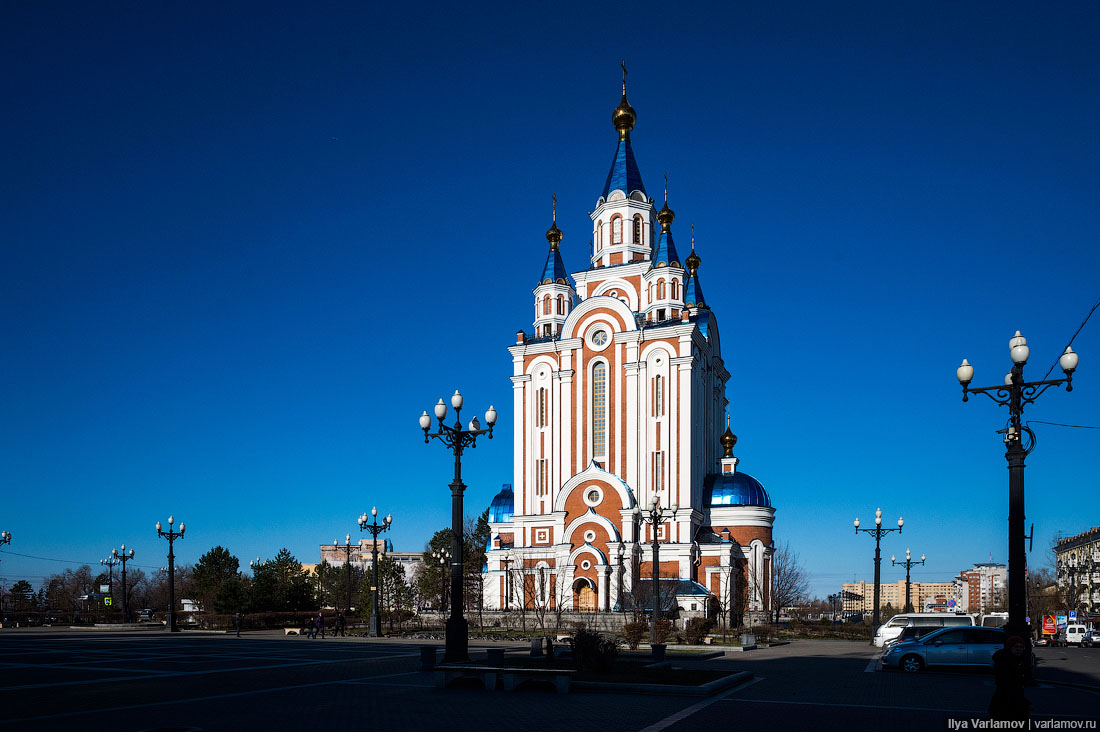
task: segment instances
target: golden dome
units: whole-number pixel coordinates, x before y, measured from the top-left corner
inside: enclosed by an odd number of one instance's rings
[[[695,252],[693,248],[691,253],[685,261],[686,266],[689,272],[689,274],[694,275],[698,269],[701,263],[701,259]]]
[[[656,218],[661,225],[663,231],[667,232],[675,217],[674,212],[667,206],[667,198],[661,210],[657,214]]]
[[[636,115],[635,111],[629,103],[624,90],[623,95],[619,104],[613,111],[612,120],[615,129],[619,131],[620,139],[627,139],[636,121]]]
[[[737,437],[732,432],[728,425],[725,431],[719,440],[724,450],[723,457],[728,458],[733,457],[733,448],[737,441]]]
[[[562,231],[557,227],[555,221],[546,233],[546,238],[550,244],[551,250],[557,250],[559,244],[563,237]]]

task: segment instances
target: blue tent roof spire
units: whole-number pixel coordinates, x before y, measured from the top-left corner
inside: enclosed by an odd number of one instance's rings
[[[628,195],[635,190],[646,191],[630,144],[630,133],[636,121],[636,113],[627,100],[626,91],[626,69],[623,61],[623,94],[620,102],[613,112],[612,119],[613,125],[619,134],[619,140],[608,176],[601,196],[606,199],[612,190],[622,190]]]
[[[676,216],[668,206],[667,197],[667,173],[665,179],[665,201],[663,207],[657,214],[657,219],[660,224],[661,229],[654,247],[652,258],[652,268],[658,268],[667,266],[676,267],[681,267],[681,261],[676,250],[670,226]]]
[[[692,224],[692,251],[685,263],[689,273],[684,285],[684,295],[683,300],[686,307],[705,308],[706,304],[698,277],[698,269],[701,263],[701,258],[695,253],[694,238],[694,227]]]
[[[563,233],[556,225],[556,195],[553,195],[553,220],[552,225],[545,234],[550,246],[550,250],[538,284],[550,284],[557,283],[568,284],[568,274],[560,254],[559,245],[563,237]]]

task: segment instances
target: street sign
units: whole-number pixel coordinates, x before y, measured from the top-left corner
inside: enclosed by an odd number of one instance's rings
[[[1027,616],[1025,620],[1026,625],[1027,624],[1030,624],[1031,621],[1030,616]]]
[[[947,602],[947,606],[950,608],[954,608],[956,606],[956,602],[953,598]]]
[[[112,602],[112,598],[108,596],[104,598],[104,602],[105,606],[111,606]]]
[[[1052,615],[1043,615],[1043,622],[1042,633],[1045,635],[1053,635],[1057,634],[1056,618]]]
[[[110,591],[110,587],[109,584],[101,584],[100,587],[99,591],[102,593],[106,593]]]
[[[1067,624],[1067,615],[1056,615],[1056,622],[1059,627],[1065,627]]]
[[[1077,619],[1077,611],[1069,611],[1068,616],[1069,621],[1074,623]]]

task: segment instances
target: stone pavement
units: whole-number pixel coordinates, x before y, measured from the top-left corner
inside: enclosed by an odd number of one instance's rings
[[[379,728],[391,732],[410,730],[478,731],[519,728],[525,731],[655,732],[756,725],[770,729],[845,729],[872,722],[889,725],[889,731],[945,729],[948,716],[981,715],[993,690],[989,676],[960,673],[906,674],[874,671],[874,648],[844,641],[806,641],[705,661],[682,662],[755,673],[753,681],[713,698],[582,693],[560,696],[547,691],[487,692],[478,688],[435,690],[429,675],[419,671],[419,641],[361,638],[314,640],[263,633],[247,633],[243,636],[44,630],[0,631],[0,729],[37,730],[108,729],[114,732],[165,729],[220,730],[325,730]],[[1100,694],[1086,690],[1047,686],[1028,691],[1039,714],[1065,719],[1096,719]],[[471,654],[476,661],[491,644],[471,643]]]

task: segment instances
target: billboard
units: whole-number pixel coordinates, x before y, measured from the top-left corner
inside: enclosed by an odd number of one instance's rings
[[[1043,615],[1042,633],[1045,635],[1053,635],[1057,634],[1056,618],[1052,615]]]

